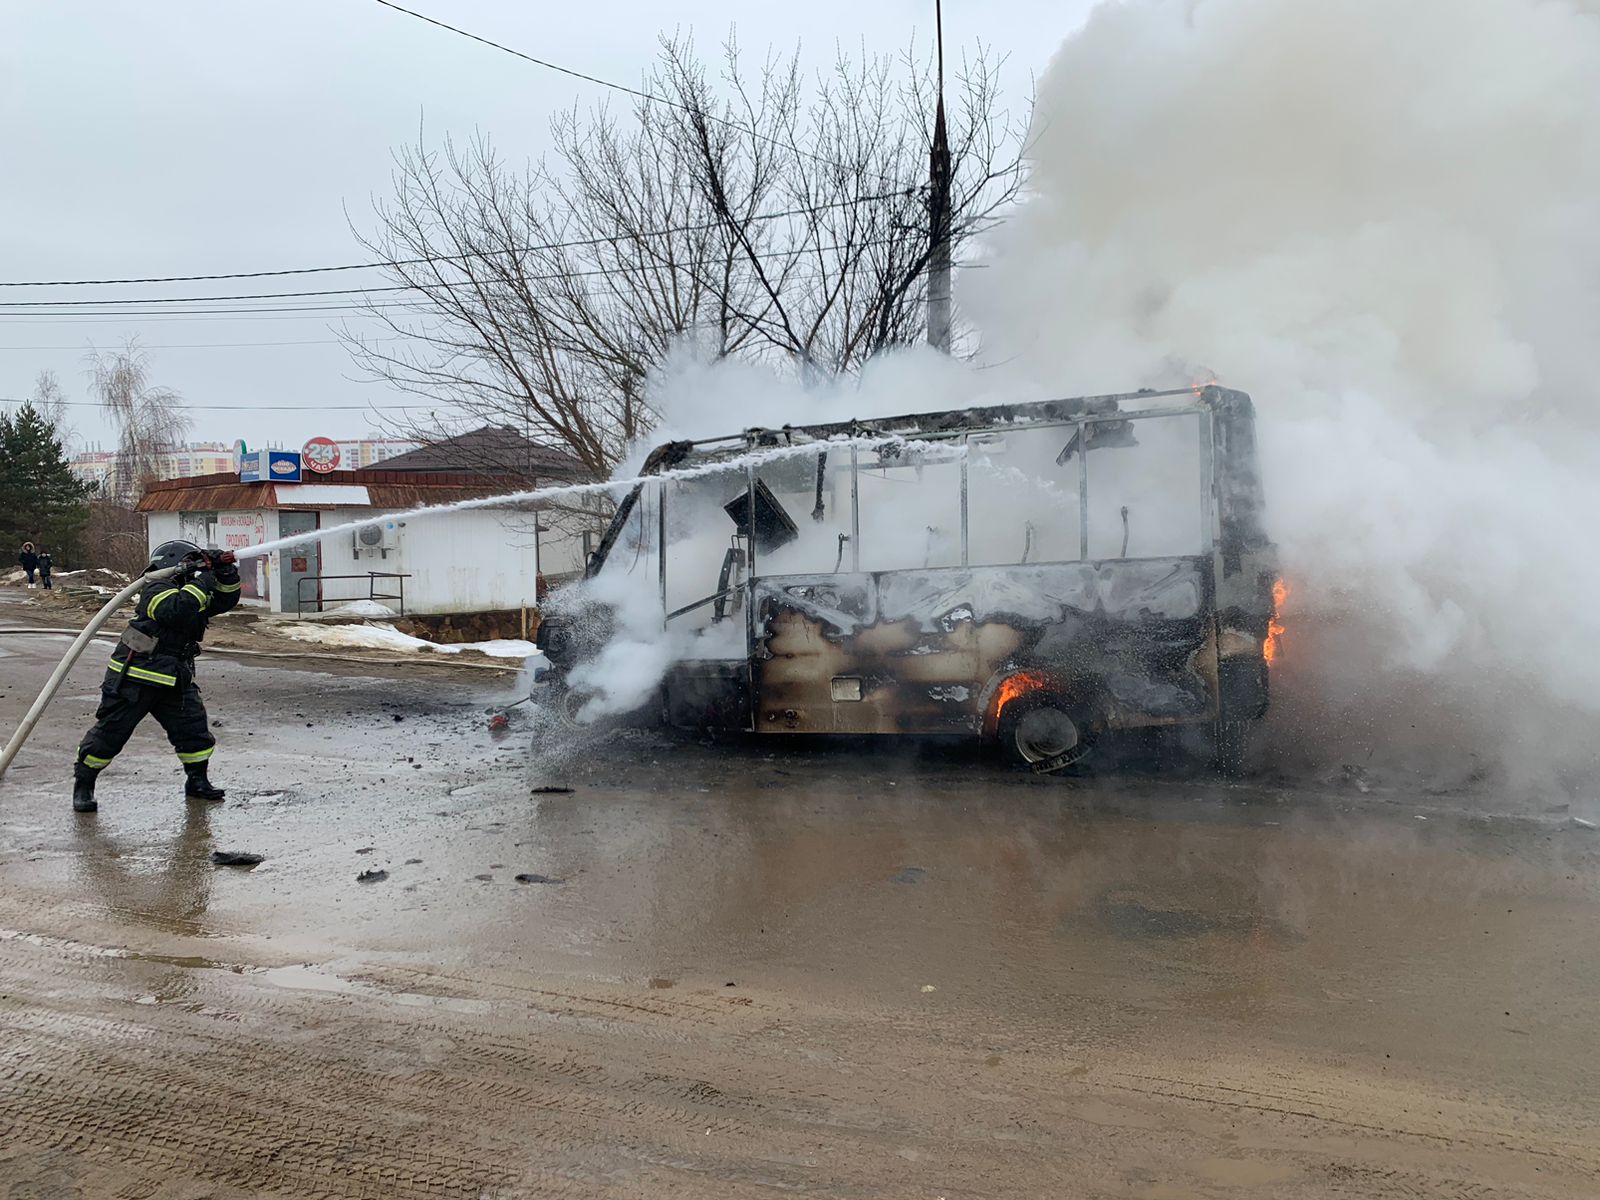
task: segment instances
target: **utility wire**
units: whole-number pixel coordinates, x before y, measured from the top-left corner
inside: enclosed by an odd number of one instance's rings
[[[420,318],[434,314],[419,301],[386,301],[247,307],[124,309],[54,309],[13,311],[0,304],[0,325],[120,325],[131,323],[288,320],[310,321],[319,320],[318,313],[350,319],[376,319],[384,312],[396,311],[414,313]],[[984,264],[957,264],[954,269],[980,269]],[[820,277],[814,272],[803,277],[814,279]]]
[[[39,301],[0,301],[0,312],[25,308],[58,308],[153,304],[180,304],[248,300],[309,298],[447,289],[475,289],[476,283],[431,281],[423,284],[391,285],[320,290],[182,297],[105,298],[86,300]],[[687,226],[647,233],[560,243],[510,250],[480,252],[474,254],[445,256],[438,259],[414,259],[392,265],[406,265],[428,261],[451,261],[467,258],[489,258],[497,255],[582,246],[713,229],[716,223],[699,226]],[[864,240],[859,245],[839,244],[763,253],[756,258],[802,257],[813,253],[860,249],[896,243],[894,238]],[[549,282],[581,277],[619,274],[619,267],[602,267],[535,275],[518,275],[518,282]],[[646,270],[687,268],[701,264],[645,264]],[[813,210],[791,210],[753,219],[775,219]],[[169,280],[150,279],[102,282],[164,282]],[[191,277],[191,279],[227,278],[223,276]]]
[[[196,349],[230,349],[260,347],[300,347],[318,345],[344,345],[343,339],[327,339],[272,341],[257,341],[226,343],[156,344],[145,345],[141,343],[140,350]],[[93,348],[83,344],[68,345],[0,346],[0,352],[71,351]],[[362,339],[368,342],[384,342],[407,341],[412,339],[396,336]]]
[[[85,300],[39,301],[0,301],[0,309],[53,307],[102,306],[183,303],[200,303],[245,300],[280,299],[353,295],[360,296],[377,293],[422,290],[409,285],[394,285],[377,287],[183,297],[104,298]],[[450,287],[463,285],[429,283],[427,287],[441,286]],[[533,277],[542,279],[565,278],[566,274],[559,276]]]
[[[508,255],[626,243],[652,238],[711,231],[724,227],[728,222],[719,220],[645,231],[444,255],[426,255],[412,258],[315,267],[201,274],[119,278],[22,281],[0,281],[0,288],[99,286],[277,277],[399,267],[492,258]],[[888,191],[826,203],[752,215],[747,221],[761,222],[816,215],[823,212],[907,195],[910,189],[902,187]],[[394,287],[340,289],[344,292],[395,290],[406,290],[405,285]],[[5,302],[9,305],[45,305],[53,302]],[[56,303],[97,303],[93,301],[64,301]],[[124,303],[131,302],[106,300],[99,303]]]
[[[634,88],[620,84],[542,59],[407,8],[387,0],[376,0],[383,6],[434,26],[519,58],[537,66],[606,88],[632,95],[638,98],[669,105],[687,111],[694,111],[690,106]],[[744,127],[734,125],[742,132],[754,132]]]
[[[119,312],[114,315],[80,311],[55,315],[34,313],[26,314],[0,315],[0,327],[37,325],[73,327],[80,326],[177,323],[286,321],[295,322],[311,322],[325,319],[317,316],[300,316],[289,314],[252,316],[248,315],[230,315],[228,310],[207,310],[188,312],[166,310],[157,315],[142,315]],[[345,319],[378,319],[375,315],[350,311]]]
[[[390,0],[375,0],[382,6],[521,59],[537,66],[647,101],[678,109],[803,157],[831,167],[847,167],[842,163],[811,151],[802,150],[790,142],[764,134],[753,128],[677,100],[594,76],[545,60],[402,6]],[[878,175],[883,182],[891,182],[888,176]]]
[[[467,282],[430,282],[423,284],[323,290],[172,297],[103,298],[90,300],[36,301],[0,301],[0,318],[42,315],[76,316],[79,309],[96,309],[114,313],[117,306],[215,304],[254,300],[313,299],[347,296],[361,297],[386,293],[465,289],[472,290],[478,285]],[[265,308],[210,308],[187,310],[192,315],[220,312],[319,311],[390,309],[420,309],[421,301],[391,299],[383,301],[360,301]],[[605,267],[519,277],[518,283],[552,282],[581,277],[608,276],[634,270],[689,270],[709,265],[684,262],[631,264],[625,267]],[[839,243],[757,254],[756,258],[805,260],[810,254],[865,250],[874,247],[900,244],[896,238],[876,238],[855,244]],[[790,278],[823,278],[828,273],[812,269],[790,274]],[[180,313],[183,309],[156,309],[150,311]],[[45,309],[45,314],[19,311]]]
[[[176,406],[182,410],[252,412],[302,412],[313,413],[330,411],[413,410],[436,410],[451,405],[443,404],[410,405],[402,404],[330,405],[320,404],[308,406],[268,405],[249,404],[243,405],[183,404]],[[71,407],[104,408],[99,402],[85,401],[61,401],[62,405]],[[28,405],[32,400],[0,397],[0,404]]]
[[[372,308],[414,308],[414,305],[376,302],[372,304],[325,304],[201,309],[99,310],[89,313],[79,310],[39,313],[18,313],[0,312],[0,319],[9,316],[17,317],[101,315],[127,317],[154,316],[181,314],[187,317],[201,317],[211,314],[249,314],[301,312],[362,312]]]
[[[98,286],[276,277],[398,267],[552,249],[572,248],[689,232],[702,232],[720,227],[726,222],[718,221],[700,225],[499,250],[323,266],[252,271],[122,278],[0,281],[0,287],[39,287]],[[701,111],[680,101],[610,81],[539,58],[404,7],[389,0],[376,0],[380,5],[547,69],[642,99],[701,115],[710,121],[829,166],[845,165],[731,120]],[[879,178],[893,187],[887,192],[750,217],[751,222],[781,219],[908,195],[912,189],[881,174]]]

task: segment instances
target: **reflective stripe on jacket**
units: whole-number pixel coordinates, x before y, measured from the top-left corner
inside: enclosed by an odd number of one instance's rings
[[[228,572],[224,580],[214,580],[207,572],[188,579],[159,581],[150,585],[139,595],[125,640],[114,649],[108,672],[143,683],[175,688],[192,676],[194,656],[199,650],[210,618],[232,609],[240,599],[240,586],[235,572]]]

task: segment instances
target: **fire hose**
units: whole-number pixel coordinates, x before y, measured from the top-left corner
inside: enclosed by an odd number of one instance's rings
[[[96,634],[111,618],[119,607],[148,584],[173,577],[184,569],[180,566],[150,572],[131,582],[111,599],[89,622],[73,642],[0,754],[0,775],[1,779],[66,679],[68,674]]]

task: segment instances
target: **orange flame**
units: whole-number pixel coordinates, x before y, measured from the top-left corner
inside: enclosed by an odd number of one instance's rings
[[[996,695],[995,709],[997,713],[1014,700],[1027,693],[1047,686],[1048,680],[1041,672],[1022,671],[1009,676],[1001,682]]]
[[[1280,615],[1283,604],[1289,595],[1290,589],[1284,580],[1280,578],[1273,585],[1273,610],[1269,622],[1267,635],[1263,644],[1263,657],[1270,667],[1277,659],[1280,652],[1280,640],[1285,631]]]

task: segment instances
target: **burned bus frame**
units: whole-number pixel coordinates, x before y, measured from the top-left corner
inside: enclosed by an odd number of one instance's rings
[[[1275,613],[1276,553],[1264,532],[1252,402],[1244,392],[1209,386],[1178,391],[1148,391],[776,429],[754,428],[726,438],[664,444],[649,455],[643,474],[733,459],[776,446],[817,447],[818,496],[828,443],[850,438],[851,536],[842,537],[837,571],[761,576],[761,521],[787,520],[750,466],[745,490],[727,506],[749,554],[731,581],[726,566],[717,591],[685,607],[668,611],[668,553],[658,554],[664,622],[713,604],[719,621],[734,607],[746,626],[744,658],[676,662],[662,684],[658,711],[666,724],[757,733],[964,734],[998,742],[1011,755],[1044,771],[1070,765],[1106,730],[1193,727],[1224,767],[1238,767],[1247,729],[1267,711],[1267,642]],[[1072,433],[1058,466],[1078,451],[1079,558],[1075,561],[994,566],[970,564],[967,453],[960,454],[960,565],[885,571],[860,569],[860,439],[903,439],[907,444],[967,442],[973,435],[1051,427]],[[1210,534],[1200,553],[1149,558],[1125,557],[1089,558],[1089,453],[1147,419],[1185,414],[1199,416],[1199,527]],[[590,577],[601,571],[649,489],[655,493],[656,545],[667,544],[666,486],[641,483],[626,496],[586,568]],[[1018,595],[1018,588],[1031,598],[1012,612],[980,594]],[[571,664],[558,643],[548,648],[558,672]]]

